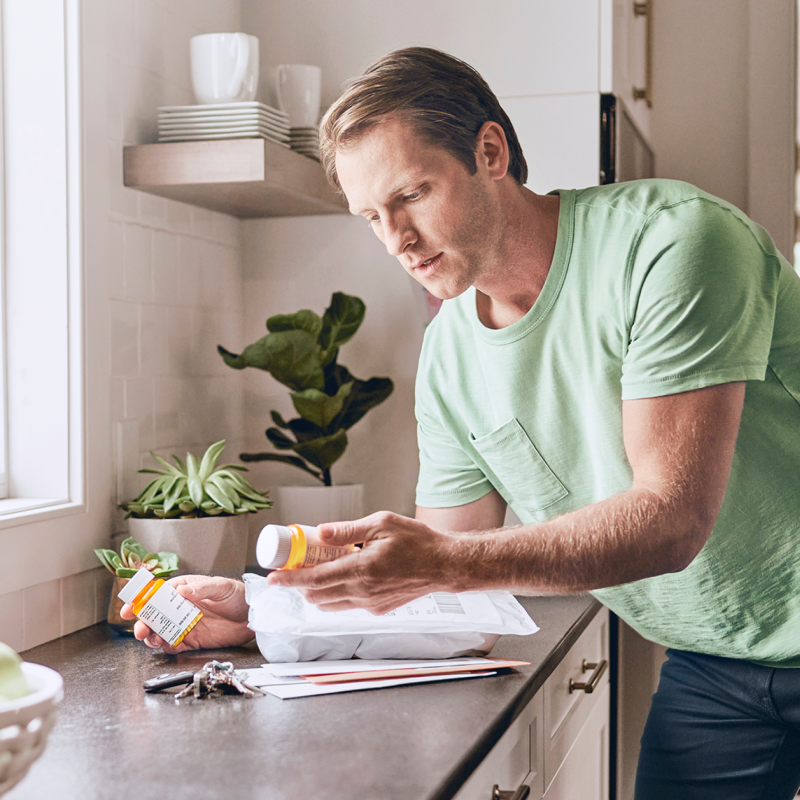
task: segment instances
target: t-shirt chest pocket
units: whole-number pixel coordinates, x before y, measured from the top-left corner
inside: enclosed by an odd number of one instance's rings
[[[488,434],[477,438],[470,432],[470,439],[477,452],[502,485],[496,487],[511,506],[519,505],[531,513],[545,509],[568,495],[568,491],[544,460],[516,418],[514,418]]]

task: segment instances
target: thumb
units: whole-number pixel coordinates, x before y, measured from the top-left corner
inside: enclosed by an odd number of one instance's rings
[[[333,546],[344,546],[352,544],[363,543],[368,537],[369,526],[364,524],[364,520],[351,521],[331,523],[323,523],[317,526],[317,532],[321,540],[326,544]]]

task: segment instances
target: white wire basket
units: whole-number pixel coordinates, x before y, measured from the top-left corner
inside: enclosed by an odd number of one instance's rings
[[[63,695],[63,681],[59,673],[45,666],[23,661],[21,668],[33,692],[15,700],[0,702],[0,796],[12,788],[26,775],[31,765],[44,749],[50,731],[54,723],[57,707]]]

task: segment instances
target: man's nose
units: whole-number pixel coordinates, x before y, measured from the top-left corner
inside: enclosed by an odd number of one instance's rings
[[[383,225],[384,243],[389,254],[395,256],[401,256],[407,247],[415,242],[417,238],[413,227],[405,216],[400,216],[384,221]]]

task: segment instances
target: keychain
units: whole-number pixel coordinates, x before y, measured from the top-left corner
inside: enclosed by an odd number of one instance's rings
[[[143,683],[145,691],[149,693],[158,692],[171,687],[185,685],[185,688],[174,696],[177,701],[192,694],[196,698],[201,698],[215,691],[223,694],[229,686],[239,694],[249,697],[265,693],[257,687],[251,686],[237,676],[232,662],[220,662],[215,660],[206,663],[200,671],[194,673],[186,671],[175,674],[164,674],[148,680]]]

